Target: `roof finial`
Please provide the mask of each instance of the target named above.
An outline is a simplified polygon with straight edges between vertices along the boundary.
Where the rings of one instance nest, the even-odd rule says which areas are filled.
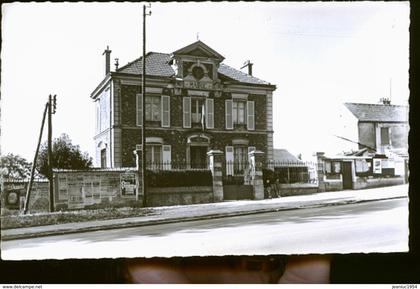
[[[198,33],[197,31],[196,36],[197,41],[199,41],[199,31]]]

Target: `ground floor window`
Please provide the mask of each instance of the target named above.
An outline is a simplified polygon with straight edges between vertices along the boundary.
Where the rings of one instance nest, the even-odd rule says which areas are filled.
[[[248,166],[248,147],[242,146],[238,146],[234,147],[234,170],[235,174],[243,174]]]
[[[341,173],[341,162],[337,161],[326,161],[325,164],[325,169],[326,173],[330,173],[335,174]]]
[[[160,145],[146,145],[146,164],[147,168],[152,169],[159,168],[162,164],[162,146]]]

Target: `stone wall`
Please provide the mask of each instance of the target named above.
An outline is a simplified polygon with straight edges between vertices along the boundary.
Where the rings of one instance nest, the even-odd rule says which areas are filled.
[[[23,210],[24,205],[26,197],[27,188],[30,180],[5,180],[1,192],[1,200],[2,208],[5,208],[9,210]],[[29,212],[49,212],[49,185],[48,181],[44,180],[35,180],[33,183],[30,195],[29,204]]]
[[[63,209],[75,209],[96,208],[109,207],[132,206],[142,206],[141,198],[138,193],[138,175],[136,169],[122,169],[120,170],[101,170],[79,171],[72,171],[66,170],[54,172],[55,185],[55,206],[56,210]]]
[[[343,190],[343,182],[342,178],[338,179],[329,179],[325,177],[324,176],[323,186],[323,190],[320,191],[338,191]]]
[[[405,180],[404,177],[399,177],[379,178],[355,177],[357,181],[353,182],[353,189],[364,189],[380,187],[391,186],[403,184]]]
[[[242,200],[247,199],[251,200],[254,199],[254,195],[253,186],[251,185],[224,185],[223,188],[223,199],[226,200]]]
[[[279,184],[279,195],[281,196],[285,196],[300,195],[317,193],[318,191],[318,184],[312,184],[304,183],[300,184],[299,183],[295,184]]]
[[[147,188],[147,204],[152,207],[159,206],[187,205],[192,204],[210,203],[213,202],[213,188],[210,186],[196,186],[192,187],[176,187],[154,188]]]

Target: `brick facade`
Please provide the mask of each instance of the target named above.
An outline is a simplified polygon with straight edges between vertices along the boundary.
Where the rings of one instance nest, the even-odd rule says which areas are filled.
[[[249,148],[254,147],[264,153],[264,158],[272,156],[272,96],[275,86],[222,64],[224,57],[199,41],[168,55],[157,53],[148,54],[146,71],[150,76],[146,77],[146,97],[154,96],[160,103],[155,106],[159,111],[150,104],[145,109],[150,116],[154,108],[158,121],[146,121],[146,144],[166,146],[170,153],[169,161],[179,163],[192,162],[195,154],[199,154],[199,158],[206,158],[205,151],[218,150],[225,152],[226,146]],[[141,69],[141,60],[137,60],[113,72],[108,73],[103,82],[96,88],[91,97],[100,104],[100,116],[96,118],[100,126],[105,126],[104,119],[111,122],[110,129],[96,132],[94,139],[96,148],[96,166],[104,165],[103,159],[106,154],[106,167],[134,167],[137,161],[133,152],[141,141],[141,126],[136,125],[139,111],[137,95],[141,93]],[[169,102],[169,127],[162,127],[164,112],[163,104]],[[235,114],[242,124],[234,124],[231,129],[228,124]],[[201,116],[206,125],[193,121],[193,114]],[[226,101],[231,101],[232,111],[226,108]],[[185,118],[190,119],[191,127],[184,125]],[[168,155],[163,159],[161,150],[159,161],[168,160]],[[189,108],[185,98],[189,98]],[[233,108],[234,101],[238,107]],[[176,64],[178,69],[173,68]],[[240,108],[238,103],[242,103]]]

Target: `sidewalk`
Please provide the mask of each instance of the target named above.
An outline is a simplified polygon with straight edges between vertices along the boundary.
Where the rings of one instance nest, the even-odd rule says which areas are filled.
[[[216,218],[269,212],[285,210],[290,210],[356,203],[364,202],[408,197],[408,184],[396,186],[362,190],[349,190],[343,191],[318,193],[309,195],[293,196],[255,201],[254,200],[232,201],[216,203],[178,206],[159,207],[153,208],[155,214],[146,216],[107,220],[72,223],[5,230],[1,230],[1,239],[4,241],[9,240],[47,236],[60,234],[77,233],[100,230],[117,229],[130,227],[152,225],[185,221],[202,220]]]

